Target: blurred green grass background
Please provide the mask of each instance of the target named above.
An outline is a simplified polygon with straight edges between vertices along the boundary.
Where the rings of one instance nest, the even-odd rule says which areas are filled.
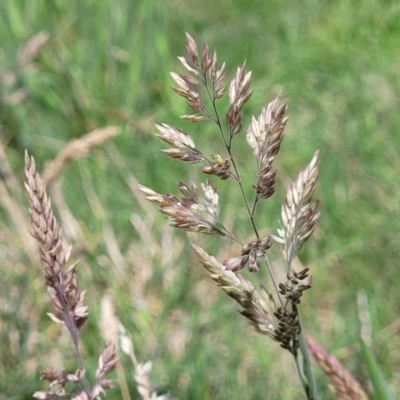
[[[133,339],[139,361],[153,360],[152,381],[182,399],[217,399],[302,398],[292,361],[272,342],[256,335],[236,311],[237,307],[209,281],[190,250],[185,233],[172,231],[152,207],[141,204],[131,189],[135,180],[160,192],[176,192],[176,181],[196,177],[196,169],[163,157],[152,124],[164,122],[181,127],[209,152],[222,151],[212,124],[191,125],[177,118],[188,111],[185,103],[172,92],[169,71],[182,71],[176,57],[184,54],[185,30],[217,51],[219,62],[226,62],[228,78],[245,59],[248,69],[253,71],[254,94],[246,109],[245,122],[281,90],[289,102],[289,123],[278,160],[278,191],[259,213],[259,225],[273,231],[278,225],[280,204],[284,198],[284,187],[307,163],[316,149],[320,149],[321,165],[318,193],[322,212],[318,229],[301,254],[301,263],[311,268],[315,285],[305,295],[301,308],[305,330],[337,357],[365,384],[367,376],[357,343],[360,328],[357,315],[357,292],[365,289],[369,300],[374,354],[393,392],[399,392],[400,338],[399,266],[400,128],[400,4],[395,1],[307,1],[285,3],[278,1],[143,1],[84,2],[3,0],[0,4],[0,111],[1,167],[0,312],[0,398],[27,399],[42,386],[38,374],[46,367],[75,366],[67,339],[47,317],[48,307],[40,264],[33,261],[18,221],[28,221],[27,203],[22,189],[24,149],[28,149],[42,169],[68,142],[96,128],[111,125],[119,126],[123,132],[113,141],[91,151],[88,157],[69,164],[62,172],[60,196],[78,224],[78,234],[71,236],[74,260],[80,258],[80,286],[87,291],[90,319],[82,334],[82,347],[91,377],[102,346],[99,301],[107,288],[114,296],[116,312]],[[246,218],[223,182],[215,182],[220,187],[223,218],[244,237],[250,233]],[[22,67],[18,51],[39,31],[47,31],[49,38],[33,61]],[[254,171],[251,153],[247,149],[237,155],[250,191]],[[211,251],[229,252],[228,244],[211,239],[189,236]],[[132,365],[121,355],[121,360],[132,398],[137,398]],[[316,374],[323,398],[330,399],[324,376]],[[108,398],[121,398],[118,383]],[[239,136],[237,148],[244,148],[244,136]]]

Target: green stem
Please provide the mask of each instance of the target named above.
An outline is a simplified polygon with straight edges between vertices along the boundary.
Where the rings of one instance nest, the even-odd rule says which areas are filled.
[[[309,400],[317,400],[318,398],[315,380],[314,375],[312,370],[311,361],[308,350],[303,331],[302,328],[299,335],[299,345],[303,360],[303,372],[307,380],[308,388],[305,388],[306,393]],[[299,319],[300,327],[301,325],[300,316],[298,313],[296,305],[293,306],[296,311]]]
[[[279,289],[273,274],[272,271],[269,261],[268,257],[266,255],[265,259],[265,263],[268,273],[273,285],[278,298],[280,303],[281,307],[284,307],[284,304],[281,296],[279,292]]]
[[[304,378],[301,368],[299,364],[299,360],[297,356],[294,356],[295,363],[297,372],[298,375],[302,386],[306,395],[307,399],[310,399],[309,394],[309,388],[307,383]]]

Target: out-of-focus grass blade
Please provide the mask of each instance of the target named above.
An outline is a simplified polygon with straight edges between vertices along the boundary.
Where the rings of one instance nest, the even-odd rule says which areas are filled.
[[[377,400],[391,400],[393,399],[389,392],[387,385],[384,379],[383,375],[372,354],[363,340],[360,337],[360,344],[362,353],[367,366],[371,382],[374,388],[375,395]]]

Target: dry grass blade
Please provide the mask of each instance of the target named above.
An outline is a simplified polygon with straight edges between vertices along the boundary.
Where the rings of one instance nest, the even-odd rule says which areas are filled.
[[[86,156],[91,149],[100,145],[106,141],[116,136],[120,133],[120,129],[118,127],[110,126],[105,128],[97,129],[89,133],[78,139],[69,142],[65,148],[57,155],[55,159],[47,164],[43,173],[43,180],[48,185],[58,177],[62,169],[69,161],[78,159]]]

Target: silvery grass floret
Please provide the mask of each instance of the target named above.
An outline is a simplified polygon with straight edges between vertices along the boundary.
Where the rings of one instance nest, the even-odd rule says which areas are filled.
[[[39,391],[34,394],[34,398],[53,400],[61,399],[88,400],[97,398],[112,386],[112,381],[103,377],[113,370],[117,362],[115,346],[111,344],[106,345],[99,358],[98,365],[95,375],[95,382],[92,387],[86,377],[84,364],[79,347],[79,331],[88,318],[88,309],[84,304],[85,292],[79,290],[76,270],[77,262],[67,268],[67,264],[70,252],[65,250],[62,235],[52,209],[51,202],[46,192],[44,182],[37,170],[35,160],[26,153],[25,158],[25,172],[27,180],[25,184],[29,199],[32,228],[32,234],[38,243],[41,261],[50,302],[53,312],[48,314],[55,322],[64,325],[67,329],[72,339],[79,368],[73,373],[69,373],[65,370],[59,371],[49,368],[42,372],[41,379],[49,382],[50,390],[46,391]]]
[[[319,215],[318,202],[312,199],[318,177],[319,157],[318,151],[314,154],[309,164],[287,188],[285,201],[282,206],[280,227],[275,234],[260,235],[255,216],[258,203],[274,195],[276,184],[276,170],[273,166],[273,162],[280,148],[286,123],[287,102],[283,101],[280,93],[263,109],[258,117],[253,116],[247,130],[242,127],[243,108],[252,95],[251,82],[251,72],[246,71],[246,64],[238,68],[228,88],[225,83],[225,64],[219,67],[216,52],[211,52],[205,42],[201,53],[191,35],[187,34],[186,57],[177,57],[187,73],[170,73],[177,86],[172,89],[185,100],[193,112],[180,117],[185,120],[195,122],[210,121],[214,123],[226,149],[226,155],[204,153],[189,134],[175,127],[165,124],[155,125],[158,137],[171,147],[163,150],[168,157],[195,164],[202,164],[201,171],[208,175],[213,175],[222,180],[231,180],[239,186],[255,239],[247,243],[238,238],[224,226],[218,215],[219,198],[217,189],[208,178],[201,186],[201,194],[193,181],[187,184],[178,181],[179,197],[171,194],[160,194],[143,185],[137,185],[144,198],[158,205],[162,214],[166,215],[174,227],[189,231],[224,237],[241,245],[241,252],[221,262],[196,245],[192,246],[201,263],[221,289],[242,306],[241,314],[248,318],[256,331],[270,337],[293,355],[301,383],[308,399],[316,399],[315,385],[300,321],[298,309],[303,292],[311,287],[313,281],[306,268],[298,272],[293,269],[292,262],[305,242],[314,232]],[[256,174],[253,184],[253,200],[248,202],[234,153],[235,136],[244,134],[254,155],[256,166]],[[281,245],[285,266],[286,282],[276,282],[271,270],[267,253],[274,241]],[[259,290],[241,274],[246,266],[250,272],[257,273],[263,264],[267,268],[275,293],[270,293],[263,284]],[[229,107],[223,118],[218,111],[216,103],[227,91],[229,98]],[[301,352],[303,363],[299,362]]]

